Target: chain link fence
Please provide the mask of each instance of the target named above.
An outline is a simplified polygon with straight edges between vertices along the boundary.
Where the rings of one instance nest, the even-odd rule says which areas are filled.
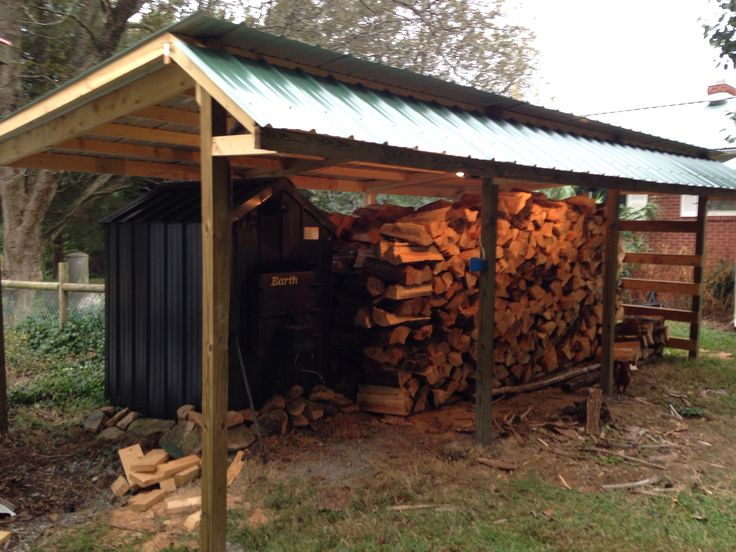
[[[31,289],[20,287],[23,283],[17,282],[4,281],[2,292],[3,319],[5,328],[12,328],[26,320],[31,319],[57,323],[62,317],[59,309],[60,297],[57,283],[48,283],[56,286],[56,289]],[[66,317],[73,317],[79,315],[90,314],[101,315],[104,311],[104,304],[105,298],[104,291],[76,291],[66,290]]]

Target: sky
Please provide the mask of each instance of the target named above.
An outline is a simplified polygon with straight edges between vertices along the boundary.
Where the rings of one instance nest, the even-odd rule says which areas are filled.
[[[703,37],[702,18],[710,19],[717,10],[715,2],[706,0],[506,0],[510,16],[532,30],[536,36],[536,47],[539,52],[532,101],[581,115],[628,108],[705,99],[707,85],[730,78],[736,86],[734,72],[716,68],[717,52]]]

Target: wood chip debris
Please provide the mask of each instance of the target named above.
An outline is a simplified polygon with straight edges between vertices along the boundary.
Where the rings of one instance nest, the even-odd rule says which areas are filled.
[[[629,490],[654,485],[662,481],[662,477],[658,475],[655,475],[650,477],[633,482],[614,484],[607,484],[601,485],[601,489],[609,491],[614,490]]]
[[[504,471],[514,471],[518,469],[517,465],[487,457],[478,457],[477,460],[478,463],[486,466],[495,468]]]

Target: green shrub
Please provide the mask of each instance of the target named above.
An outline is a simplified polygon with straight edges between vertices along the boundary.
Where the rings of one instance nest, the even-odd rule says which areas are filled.
[[[733,263],[729,263],[722,261],[717,265],[707,271],[704,285],[703,310],[705,316],[722,321],[728,321],[732,319],[733,313],[734,285],[734,280],[735,276]]]
[[[29,318],[8,331],[8,361],[10,369],[18,376],[16,383],[9,388],[10,403],[20,404],[45,403],[60,407],[78,404],[85,407],[103,402],[104,398],[104,318],[102,313],[75,314],[60,329],[56,320],[37,318]]]

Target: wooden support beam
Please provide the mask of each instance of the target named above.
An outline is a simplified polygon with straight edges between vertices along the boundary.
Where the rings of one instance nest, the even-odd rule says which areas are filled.
[[[496,243],[497,239],[498,187],[491,178],[485,177],[482,184],[481,229],[481,244],[484,251],[487,265],[479,275],[478,282],[480,290],[478,317],[479,326],[478,330],[479,336],[477,345],[476,392],[475,420],[477,441],[484,446],[490,445],[492,438],[492,389],[494,358],[493,338],[495,325],[494,315],[495,311]]]
[[[0,148],[0,165],[8,165],[18,160],[43,150],[59,142],[86,134],[96,127],[137,110],[153,105],[191,87],[191,79],[177,66],[167,66],[132,83],[70,111],[4,142]]]
[[[708,197],[700,195],[698,203],[698,207],[696,223],[697,227],[694,254],[700,258],[700,263],[694,268],[693,275],[693,281],[695,286],[697,286],[697,293],[692,295],[691,310],[696,314],[696,320],[691,324],[689,333],[690,341],[694,342],[694,347],[689,350],[689,358],[693,359],[697,359],[699,354],[699,339],[702,313],[703,275],[706,236]]]
[[[10,165],[15,167],[45,169],[51,170],[114,174],[130,176],[142,176],[156,178],[181,179],[198,179],[200,174],[197,166],[174,163],[160,163],[141,161],[134,161],[123,159],[104,158],[79,155],[69,155],[45,153],[40,153],[18,160]]]
[[[670,348],[681,349],[689,351],[689,357],[697,359],[697,355],[694,357],[693,354],[697,352],[698,348],[698,344],[696,339],[687,339],[670,337],[667,341],[666,346]]]
[[[186,125],[195,128],[199,128],[199,113],[195,111],[191,111],[187,110],[161,106],[152,106],[131,114],[131,116],[154,120],[156,121],[174,123]]]
[[[273,155],[278,153],[274,151],[261,149],[258,145],[257,134],[237,134],[233,135],[214,136],[212,139],[212,156],[225,156],[229,157],[236,156],[263,155]]]
[[[336,163],[330,159],[308,160],[288,160],[283,168],[277,170],[265,169],[254,170],[248,173],[248,177],[252,178],[265,177],[289,177],[303,173],[307,173],[319,168],[324,168],[332,166]]]
[[[195,150],[162,146],[153,146],[127,143],[105,140],[99,140],[88,138],[75,138],[55,145],[53,149],[89,153],[101,153],[112,156],[124,158],[129,157],[148,159],[155,161],[180,161],[194,163],[199,163],[199,150]]]
[[[627,289],[641,291],[650,291],[696,296],[701,292],[698,284],[673,281],[640,279],[634,278],[621,278],[622,288]]]
[[[614,392],[614,373],[613,369],[616,316],[616,299],[617,295],[619,230],[618,203],[619,190],[609,189],[605,209],[606,221],[604,259],[602,340],[601,377],[601,386],[606,396]]]
[[[228,383],[229,363],[228,350],[231,256],[231,188],[229,162],[226,158],[212,157],[212,137],[226,132],[226,111],[201,87],[197,92],[201,103],[200,120],[201,143],[202,277],[203,302],[202,307],[202,415],[204,424],[202,442],[202,514],[200,536],[201,551],[206,552],[224,552],[226,543],[227,510],[226,465],[227,446],[226,441],[226,415],[228,404]]]
[[[317,175],[326,175],[340,177],[357,178],[361,178],[373,180],[402,182],[408,181],[409,173],[393,170],[374,169],[340,165],[314,169],[308,172]]]
[[[105,136],[157,143],[195,147],[199,147],[199,135],[195,133],[189,133],[123,124],[113,123],[106,123],[95,128],[89,131],[89,134],[101,136]]]
[[[642,316],[660,316],[666,320],[693,323],[697,318],[697,314],[690,311],[679,309],[664,308],[638,305],[624,304],[624,311],[625,315]]]
[[[679,266],[700,266],[700,257],[696,255],[662,254],[652,253],[640,253],[626,252],[623,262],[626,263],[652,264],[656,265]]]
[[[461,171],[470,176],[492,176],[499,186],[505,179],[510,185],[513,180],[527,183],[536,182],[539,189],[551,185],[575,185],[593,189],[610,188],[641,193],[673,193],[673,185],[621,177],[600,175],[547,168],[527,166],[509,162],[476,159],[371,143],[304,132],[265,127],[260,129],[260,147],[277,151],[283,154],[295,153],[307,155],[318,155],[334,159],[396,167],[455,173]],[[704,192],[700,186],[676,185],[677,191],[683,194],[698,194]],[[736,190],[717,189],[712,192],[724,199],[736,199]]]
[[[8,433],[8,413],[7,390],[7,382],[5,358],[4,323],[2,301],[0,300],[0,436]],[[2,284],[0,281],[0,298],[2,297]]]
[[[697,224],[693,221],[677,221],[655,220],[626,220],[620,222],[620,231],[645,232],[680,233],[693,233],[697,231]]]

